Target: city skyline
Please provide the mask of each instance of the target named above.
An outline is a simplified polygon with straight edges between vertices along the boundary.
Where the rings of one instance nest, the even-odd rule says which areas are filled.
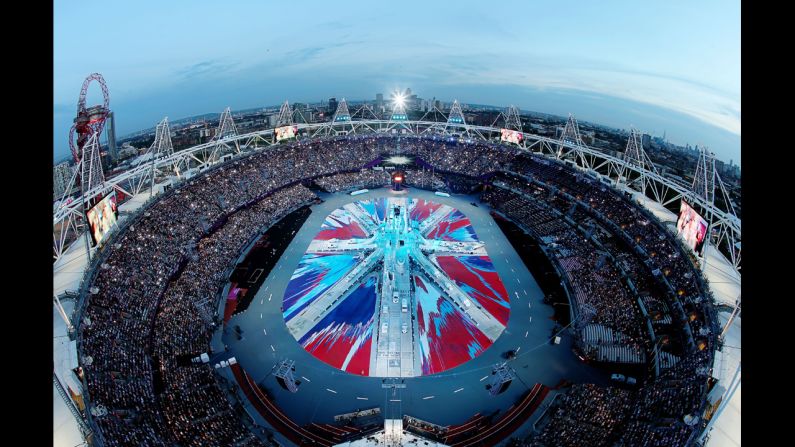
[[[73,5],[56,2],[54,36],[54,160],[69,154],[67,139],[83,77],[94,71],[102,73],[108,83],[119,136],[152,127],[165,116],[175,119],[220,111],[227,106],[239,110],[284,102],[314,102],[332,97],[362,100],[406,86],[422,97],[506,107],[512,103],[524,110],[565,116],[570,112],[583,121],[624,129],[633,126],[647,133],[666,136],[673,144],[707,145],[720,159],[740,164],[739,35],[739,3],[660,4],[630,8],[626,1],[603,6],[584,4],[568,12],[549,2],[527,5],[509,2],[500,11],[515,11],[508,15],[477,5],[466,5],[466,12],[404,2],[386,24],[378,15],[360,11],[343,16],[338,10],[321,2],[312,6],[312,14],[302,14],[300,26],[282,23],[270,8],[257,4],[210,11],[193,3],[158,5],[159,15],[154,15],[144,6],[129,10],[123,6],[97,8],[89,2]],[[94,50],[86,53],[76,23],[92,19],[106,38],[96,42]],[[243,9],[262,19],[262,29],[224,24],[241,18]],[[129,18],[128,23],[118,24],[100,18],[115,13]],[[537,20],[512,24],[502,17],[531,17]],[[89,89],[88,104],[98,103],[98,88]],[[146,33],[146,28],[158,29],[158,33]]]

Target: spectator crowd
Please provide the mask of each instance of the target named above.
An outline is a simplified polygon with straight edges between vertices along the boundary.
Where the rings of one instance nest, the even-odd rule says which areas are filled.
[[[283,144],[220,164],[168,191],[124,221],[97,256],[88,275],[87,299],[82,315],[78,344],[91,408],[104,408],[94,418],[106,446],[158,446],[162,445],[241,446],[266,445],[246,428],[214,378],[211,366],[184,360],[207,351],[217,322],[219,292],[242,249],[268,227],[293,210],[318,198],[301,184],[309,180],[331,192],[389,184],[388,172],[370,170],[368,165],[395,146],[395,136],[356,135]],[[712,364],[716,319],[703,282],[679,244],[653,218],[613,190],[569,168],[494,143],[480,142],[465,143],[441,138],[400,137],[400,148],[434,169],[407,173],[409,183],[467,189],[483,182],[493,183],[481,198],[545,242],[573,290],[579,307],[588,310],[589,319],[624,334],[634,350],[649,350],[638,296],[643,295],[656,313],[675,313],[691,333],[681,347],[681,360],[635,392],[584,385],[573,388],[554,409],[554,417],[537,439],[538,445],[599,445],[614,440],[619,445],[682,445],[693,429],[681,422],[684,415],[695,415],[705,399],[706,372]],[[598,238],[588,237],[595,224],[610,228],[615,240],[601,240],[599,249],[612,256],[596,256]],[[627,243],[648,259],[625,254]],[[664,284],[676,299],[658,293],[658,284]],[[703,342],[695,348],[693,338]]]

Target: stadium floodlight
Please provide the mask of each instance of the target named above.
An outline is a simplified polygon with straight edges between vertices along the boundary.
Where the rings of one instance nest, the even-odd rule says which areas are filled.
[[[401,92],[397,91],[392,95],[393,97],[393,101],[395,110],[396,109],[401,109],[405,106],[407,97]]]

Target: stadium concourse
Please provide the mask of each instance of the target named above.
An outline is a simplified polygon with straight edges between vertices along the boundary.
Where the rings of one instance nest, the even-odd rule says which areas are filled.
[[[561,163],[497,143],[430,138],[357,135],[285,143],[219,164],[165,192],[132,212],[108,238],[89,266],[79,312],[77,350],[91,428],[100,445],[209,445],[342,444],[402,434],[444,445],[493,445],[510,437],[512,445],[690,445],[700,434],[710,409],[713,365],[720,326],[711,294],[684,247],[657,218],[621,193]],[[366,374],[345,372],[313,352],[285,324],[286,291],[317,233],[332,212],[356,201],[370,203],[397,195],[385,187],[391,179],[382,169],[384,157],[397,147],[415,163],[405,168],[408,191],[402,197],[445,205],[463,213],[489,256],[511,306],[504,329],[490,346],[457,366],[431,374]],[[307,207],[311,212],[279,256],[270,263],[256,292],[244,306],[229,277],[260,241]],[[439,303],[462,304],[465,295],[487,317],[499,317],[473,285],[448,271],[438,279]],[[515,228],[536,245],[557,276],[553,282],[534,276],[508,228]],[[419,255],[412,258],[426,277],[442,265],[437,258],[425,267]],[[557,288],[566,292],[565,312],[552,310]],[[312,314],[311,323],[333,314],[328,307]],[[464,314],[477,312],[465,304],[457,306]],[[370,325],[371,337],[383,333],[378,326]],[[354,197],[346,193],[366,188],[370,190]],[[415,303],[409,309],[421,326]],[[609,380],[618,371],[624,380]],[[385,355],[396,352],[389,344]]]

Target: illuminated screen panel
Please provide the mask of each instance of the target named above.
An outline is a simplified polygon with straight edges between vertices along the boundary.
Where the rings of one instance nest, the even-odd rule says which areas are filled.
[[[279,141],[291,138],[294,138],[297,132],[297,126],[282,126],[284,127],[279,127],[274,130],[276,136],[276,140]]]
[[[677,222],[677,234],[684,240],[687,245],[697,253],[700,253],[707,231],[707,221],[688,204],[683,199],[681,202],[679,218]]]
[[[507,129],[501,129],[501,141],[513,143],[518,144],[522,141],[523,137],[522,133],[518,131]]]
[[[115,191],[110,194],[101,200],[87,212],[87,215],[90,228],[90,232],[93,242],[95,247],[101,243],[105,236],[116,223],[118,214],[117,207],[116,193]]]

